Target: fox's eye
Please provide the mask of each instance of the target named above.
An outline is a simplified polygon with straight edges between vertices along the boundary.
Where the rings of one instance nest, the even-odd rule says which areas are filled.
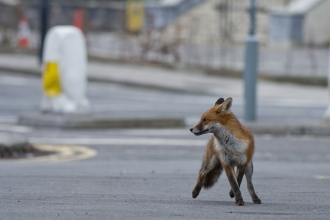
[[[201,121],[206,122],[207,120],[207,118],[203,118],[203,120]]]

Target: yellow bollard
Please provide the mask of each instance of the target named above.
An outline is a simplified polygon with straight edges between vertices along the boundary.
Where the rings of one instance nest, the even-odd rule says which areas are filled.
[[[49,97],[53,97],[58,96],[61,92],[62,91],[61,87],[59,70],[59,66],[57,62],[47,62],[45,65],[45,69],[43,75],[42,74],[43,86],[43,90],[45,95]]]
[[[55,26],[48,31],[45,40],[45,44],[43,53],[42,78],[43,95],[40,104],[41,111],[51,113],[86,113],[90,111],[90,104],[85,94],[87,83],[87,63],[86,42],[82,31],[75,27],[71,26]]]

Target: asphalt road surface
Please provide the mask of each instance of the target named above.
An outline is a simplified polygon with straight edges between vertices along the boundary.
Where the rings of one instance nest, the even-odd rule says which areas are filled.
[[[225,175],[221,176],[217,184],[209,190],[202,190],[197,199],[192,199],[191,194],[200,166],[206,142],[210,135],[196,137],[190,133],[188,129],[147,129],[79,130],[37,129],[30,127],[17,126],[14,122],[19,114],[38,111],[40,96],[40,81],[34,78],[18,77],[0,74],[0,138],[16,134],[26,137],[31,143],[58,145],[71,149],[76,145],[83,146],[96,151],[97,155],[78,160],[72,154],[69,158],[39,162],[33,161],[0,161],[0,192],[1,220],[31,219],[35,220],[48,219],[329,219],[330,213],[330,137],[292,136],[277,137],[265,135],[256,137],[256,150],[254,158],[254,171],[253,180],[256,191],[262,201],[260,205],[253,204],[246,188],[246,182],[244,178],[241,188],[245,206],[238,208],[228,194],[230,187]],[[158,115],[183,116],[192,124],[205,109],[212,106],[217,97],[190,95],[130,88],[113,85],[92,84],[89,88],[88,95],[94,107],[94,114],[110,114],[120,116],[128,114],[142,116]],[[315,106],[304,102],[304,106],[289,106],[279,103],[272,103],[264,100],[258,108],[262,111],[261,120],[286,121],[281,115],[272,114],[268,111],[285,111],[294,118],[291,122],[298,122],[298,115],[305,113],[305,121],[316,121],[319,113],[324,111],[323,106]],[[233,111],[240,117],[240,100]]]
[[[200,166],[205,144],[208,136],[194,137],[187,129],[143,130],[68,131],[52,130],[35,130],[24,133],[33,143],[44,143],[47,139],[51,144],[68,145],[69,140],[80,145],[86,146],[97,151],[97,156],[82,160],[47,162],[1,161],[0,177],[1,219],[178,219],[330,219],[330,138],[257,136],[253,180],[256,191],[262,201],[261,205],[252,204],[244,178],[241,189],[245,203],[244,207],[235,206],[234,200],[230,198],[228,194],[230,187],[225,175],[221,176],[218,182],[212,189],[202,190],[197,199],[192,199],[191,194]]]

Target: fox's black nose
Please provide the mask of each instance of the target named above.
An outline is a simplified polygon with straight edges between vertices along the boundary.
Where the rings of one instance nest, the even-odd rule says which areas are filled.
[[[193,129],[193,128],[191,128],[190,130],[192,133]]]

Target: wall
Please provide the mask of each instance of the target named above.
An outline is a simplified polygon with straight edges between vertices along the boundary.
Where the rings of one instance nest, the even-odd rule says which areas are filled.
[[[328,44],[330,40],[330,0],[325,0],[321,1],[308,11],[305,16],[304,27],[303,35],[304,43],[309,44],[316,44],[320,45],[324,44]]]
[[[295,0],[285,8],[281,10],[277,10],[272,12],[270,16],[270,41],[273,43],[277,44],[277,43],[290,45],[291,44],[307,44],[324,45],[329,43],[330,39],[330,0]]]

